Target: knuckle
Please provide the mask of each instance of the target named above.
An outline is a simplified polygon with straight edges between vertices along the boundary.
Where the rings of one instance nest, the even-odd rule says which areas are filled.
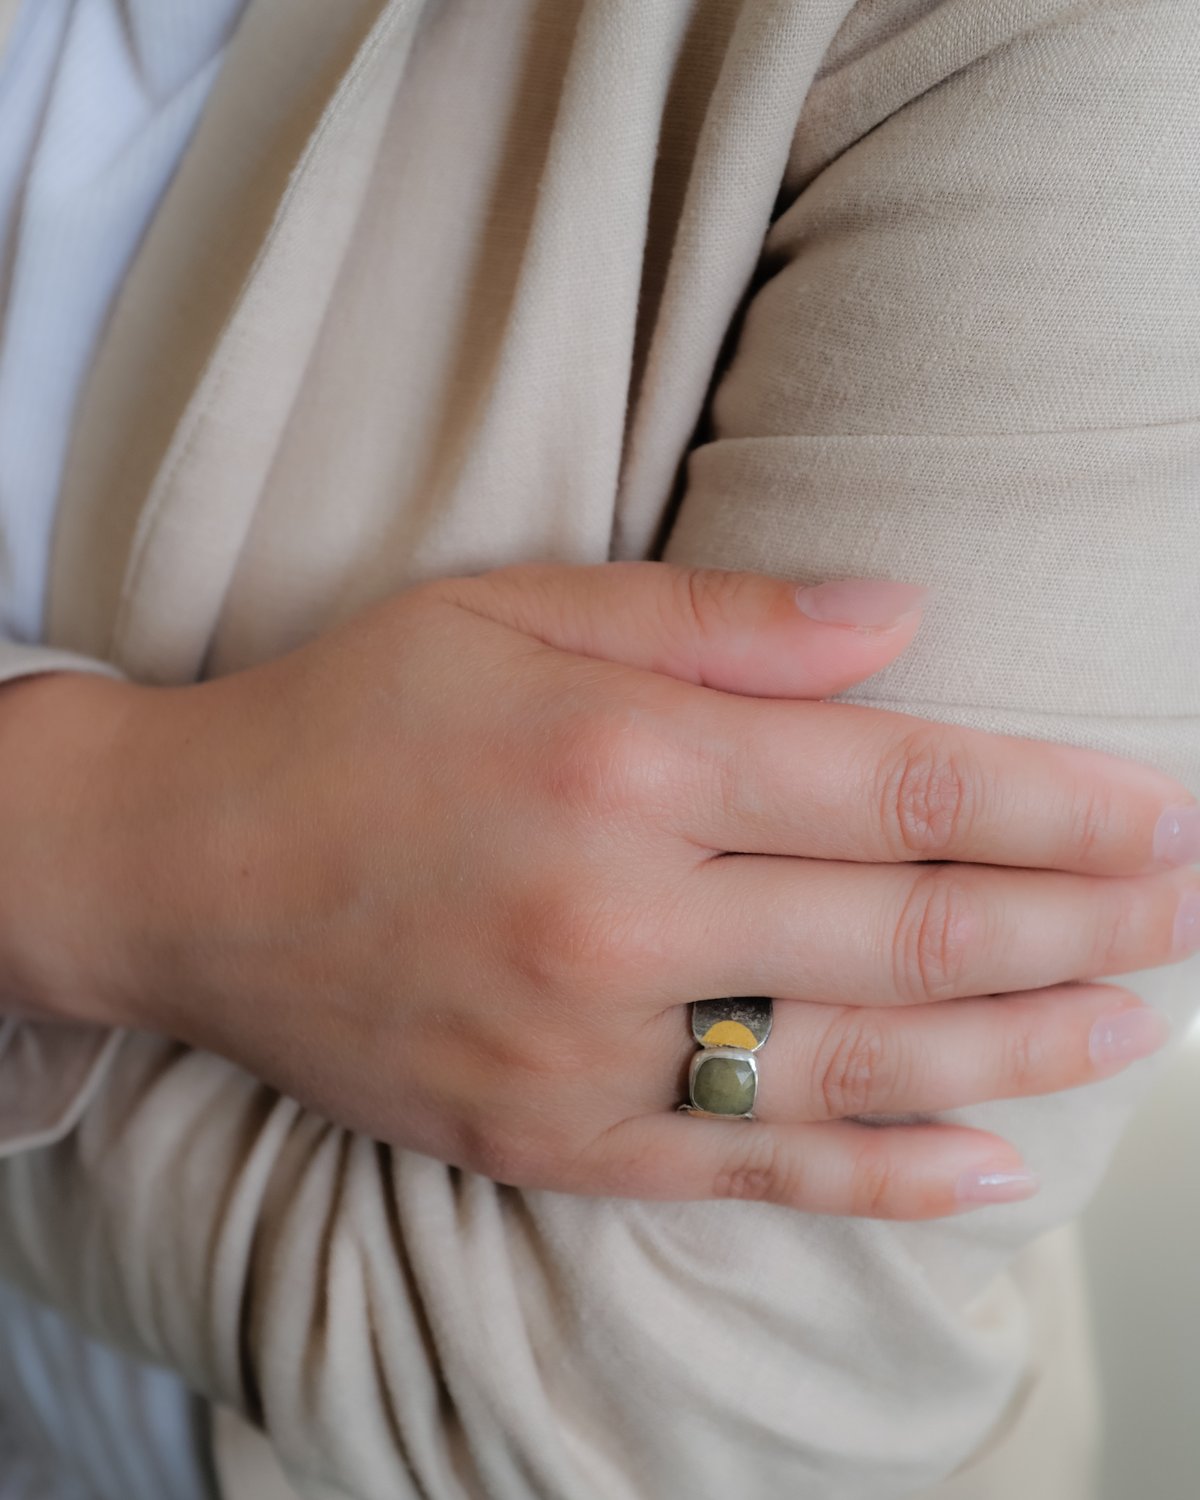
[[[1005,1059],[1005,1093],[1012,1097],[1021,1097],[1038,1093],[1049,1080],[1054,1060],[1051,1046],[1045,1028],[1028,1019],[1023,1019],[1017,1024],[1008,1040]]]
[[[1092,862],[1107,841],[1115,821],[1116,807],[1113,789],[1102,782],[1096,781],[1089,784],[1073,802],[1067,816],[1066,841],[1066,853],[1071,860],[1085,865]]]
[[[566,715],[543,746],[544,792],[556,803],[588,816],[603,815],[621,806],[635,754],[628,723],[616,716],[601,715],[589,709]]]
[[[1155,881],[1113,879],[1095,882],[1104,898],[1098,904],[1093,923],[1094,938],[1089,958],[1088,973],[1080,978],[1095,978],[1170,961],[1176,896],[1168,894],[1165,906],[1162,899],[1166,887]]]
[[[698,682],[705,682],[704,648],[708,641],[756,615],[754,596],[761,587],[761,580],[747,571],[709,567],[686,567],[673,565],[672,587],[662,592],[661,636],[670,648],[675,664],[671,675],[681,674]]]
[[[982,800],[981,774],[973,757],[946,726],[936,726],[908,733],[886,758],[881,769],[879,799],[882,825],[894,842],[897,858],[947,859],[966,846]]]
[[[855,1216],[871,1218],[893,1218],[898,1216],[902,1194],[896,1166],[889,1153],[885,1132],[881,1131],[860,1149],[854,1164],[851,1187],[851,1213]]]
[[[953,866],[935,866],[921,873],[913,882],[895,929],[893,962],[895,988],[901,997],[912,1004],[961,995],[969,964],[982,924],[975,895]]]
[[[1108,893],[1111,898],[1101,902],[1093,920],[1093,938],[1088,964],[1089,972],[1079,978],[1092,978],[1118,972],[1127,967],[1130,956],[1145,945],[1145,932],[1136,901],[1131,900],[1126,882],[1117,881]]]
[[[570,1084],[584,1074],[595,1072],[601,1060],[597,1038],[585,1026],[556,1024],[544,1014],[526,1009],[523,1014],[506,1013],[487,1033],[480,1044],[480,1058],[491,1081],[519,1091],[521,1097],[529,1101],[542,1097],[559,1082]]]
[[[719,1166],[714,1180],[713,1197],[779,1203],[799,1203],[800,1189],[794,1164],[788,1162],[771,1132],[754,1130],[745,1133],[755,1136]]]
[[[536,889],[515,901],[509,920],[507,965],[527,987],[540,994],[561,994],[565,988],[573,994],[579,978],[579,958],[585,943],[583,924],[576,907],[560,889],[552,887],[548,890]]]
[[[869,1113],[883,1086],[888,1051],[883,1033],[877,1022],[864,1013],[836,1020],[828,1030],[825,1045],[816,1049],[814,1061],[816,1069],[815,1094],[827,1118],[838,1119]]]
[[[575,1008],[581,996],[616,991],[643,980],[660,960],[661,938],[648,908],[637,909],[633,901],[614,891],[589,891],[580,879],[563,879],[533,890],[517,901],[510,921],[508,964],[527,988]]]
[[[547,737],[541,756],[542,773],[538,790],[547,800],[581,822],[603,822],[641,812],[660,799],[672,780],[672,757],[663,739],[649,731],[636,703],[626,702],[580,711],[565,716],[555,732]]]
[[[744,576],[735,572],[708,567],[682,567],[675,573],[677,594],[673,602],[678,608],[678,617],[684,621],[688,630],[702,637],[709,631],[727,622],[744,582]]]

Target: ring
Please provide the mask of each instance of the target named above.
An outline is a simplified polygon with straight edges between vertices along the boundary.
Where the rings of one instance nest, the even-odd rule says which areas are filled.
[[[678,1107],[681,1111],[713,1117],[752,1119],[758,1088],[759,1064],[756,1054],[770,1036],[774,1005],[769,997],[726,997],[690,1002],[691,1032],[699,1047],[689,1066],[688,1101]]]

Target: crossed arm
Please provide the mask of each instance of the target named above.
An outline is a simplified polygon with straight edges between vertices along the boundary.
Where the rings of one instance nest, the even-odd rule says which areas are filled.
[[[1019,1143],[1046,1185],[1030,1204],[961,1221],[903,1226],[795,1215],[767,1204],[641,1204],[518,1192],[334,1129],[220,1060],[149,1038],[127,1036],[77,1129],[55,1145],[11,1157],[0,1172],[0,1269],[130,1349],[175,1365],[199,1388],[263,1421],[303,1492],[317,1496],[789,1493],[882,1500],[939,1480],[984,1437],[1020,1372],[1020,1339],[999,1350],[968,1305],[1020,1246],[1076,1211],[1094,1184],[1141,1084],[1132,1074],[1066,1096],[974,1109],[967,1118]],[[913,649],[846,699],[967,725],[1106,749],[1153,763],[1200,792],[1200,621],[1194,577],[1200,546],[1200,318],[1190,265],[1198,209],[1200,26],[1182,7],[1159,3],[1081,7],[905,101],[802,189],[768,235],[764,275],[712,404],[712,439],[695,452],[666,560],[821,577],[884,573],[930,582],[939,606]],[[1196,962],[1121,979],[1180,1020],[1198,1000]],[[867,87],[844,69],[827,87]]]

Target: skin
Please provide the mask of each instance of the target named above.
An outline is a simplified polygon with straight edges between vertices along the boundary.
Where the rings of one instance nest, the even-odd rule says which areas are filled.
[[[65,672],[17,682],[0,694],[0,832],[9,855],[0,872],[0,1001],[10,1012],[145,1028],[221,1054],[343,1124],[517,1186],[647,1198],[756,1197],[815,1212],[928,1219],[1037,1190],[1015,1150],[996,1136],[946,1124],[862,1124],[861,1116],[917,1114],[1085,1085],[1161,1044],[1167,1029],[1129,990],[1091,980],[1178,961],[1180,899],[1200,889],[1186,834],[1168,850],[1156,830],[1196,806],[1185,788],[1153,768],[1112,756],[821,700],[877,672],[913,641],[921,609],[874,629],[803,615],[792,583],[761,575],[627,562],[586,568],[534,563],[420,585],[269,663],[188,688],[155,688]],[[679,1115],[691,1054],[686,1001],[719,994],[771,994],[777,1001],[753,1123]],[[1137,1011],[1139,1033],[1117,1058],[1093,1058],[1093,1029]]]

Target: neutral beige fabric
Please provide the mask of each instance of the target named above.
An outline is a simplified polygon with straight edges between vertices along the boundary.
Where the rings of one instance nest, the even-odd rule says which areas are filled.
[[[118,305],[82,416],[57,537],[48,640],[150,681],[180,682],[268,657],[413,580],[523,558],[641,557],[765,568],[806,580],[862,572],[931,582],[935,595],[915,646],[848,700],[1129,754],[1169,769],[1200,793],[1200,307],[1193,260],[1200,201],[1200,11],[1179,0],[691,0],[253,1],[213,103]],[[217,1059],[133,1035],[71,1043],[91,1081],[76,1124],[62,1103],[13,1118],[0,1184],[0,1271],[131,1349],[175,1365],[214,1399],[266,1426],[291,1486],[316,1500],[712,1497],[891,1500],[951,1479],[940,1500],[998,1500],[1059,1474],[1056,1499],[1087,1495],[1087,1353],[1077,1318],[1060,1323],[1065,1247],[1039,1238],[1085,1202],[1153,1065],[1069,1096],[965,1111],[1017,1141],[1047,1184],[1031,1203],[928,1226],[821,1219],[754,1204],[646,1205],[517,1192],[336,1131]],[[1200,1002],[1196,961],[1122,980],[1182,1021]],[[222,1455],[231,1500],[262,1499],[233,1446]],[[294,87],[285,14],[309,63]],[[5,661],[8,674],[53,663],[32,652]]]
[[[1020,1385],[981,1450],[948,1479],[923,1494],[922,1500],[1096,1500],[1100,1460],[1101,1417],[1094,1348],[1082,1271],[1081,1253],[1075,1226],[1069,1224],[1045,1236],[1012,1260],[1007,1272],[970,1303],[966,1314],[978,1328],[995,1319],[1019,1317],[1026,1324],[1029,1353]],[[1020,1303],[1018,1312],[1008,1302]]]
[[[1019,1389],[981,1451],[955,1475],[925,1494],[927,1500],[1094,1500],[1099,1429],[1099,1415],[1091,1338],[1074,1226],[1068,1226],[1040,1239],[1034,1248],[1015,1257],[1009,1273],[997,1279],[970,1306],[969,1315],[977,1327],[1004,1317],[1023,1319],[1029,1327],[1030,1353]],[[224,1500],[291,1500],[295,1493],[266,1434],[228,1407],[217,1407],[213,1413],[218,1474]]]

